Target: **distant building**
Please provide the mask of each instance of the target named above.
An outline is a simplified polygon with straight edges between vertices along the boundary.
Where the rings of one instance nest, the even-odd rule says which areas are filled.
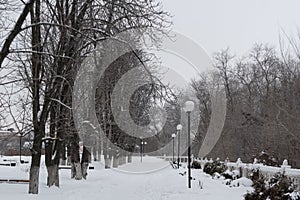
[[[18,133],[12,129],[8,130],[0,130],[0,155],[5,155],[10,156],[15,155],[19,155],[20,149],[20,137]],[[25,155],[30,155],[30,151],[28,145],[23,145],[26,144],[29,142],[29,134],[21,138],[21,146],[22,154]]]

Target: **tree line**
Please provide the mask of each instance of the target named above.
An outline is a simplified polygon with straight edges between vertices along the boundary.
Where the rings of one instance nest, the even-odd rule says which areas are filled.
[[[298,39],[284,35],[280,40],[280,46],[279,50],[267,44],[255,44],[251,50],[244,57],[233,56],[228,48],[214,54],[213,59],[216,71],[212,74],[202,74],[199,79],[194,80],[192,85],[200,103],[200,124],[198,129],[198,133],[194,141],[194,152],[197,156],[197,152],[206,134],[211,115],[209,86],[211,82],[211,77],[218,76],[227,96],[227,109],[225,123],[221,137],[213,150],[208,156],[234,160],[240,157],[243,161],[250,162],[262,152],[266,152],[278,161],[282,163],[283,159],[288,159],[290,164],[295,167],[299,167],[299,129],[300,105],[299,101],[300,93],[300,73],[299,46]]]
[[[3,32],[7,33],[4,37],[1,44],[0,59],[1,73],[2,71],[1,86],[7,91],[2,94],[1,102],[5,111],[13,106],[7,100],[7,96],[12,97],[19,112],[10,112],[15,125],[26,124],[19,129],[32,129],[34,133],[33,145],[31,149],[32,155],[30,173],[29,193],[38,194],[39,175],[42,151],[42,143],[45,142],[45,161],[48,173],[48,187],[54,185],[59,186],[58,166],[61,159],[65,159],[65,149],[68,148],[68,155],[71,159],[72,177],[79,180],[86,177],[86,169],[91,158],[91,146],[84,146],[81,161],[79,154],[79,135],[75,125],[72,109],[72,92],[77,73],[85,57],[99,47],[99,42],[112,38],[122,32],[136,29],[147,28],[147,32],[135,32],[134,37],[141,37],[143,33],[148,35],[154,43],[158,44],[162,35],[166,35],[170,26],[169,14],[162,10],[161,4],[152,0],[146,1],[130,0],[90,0],[86,1],[70,0],[31,0],[19,3],[22,9],[10,31],[1,26]],[[114,126],[109,104],[113,87],[114,81],[133,66],[137,67],[145,64],[148,59],[147,55],[141,51],[133,51],[117,60],[108,71],[105,78],[100,81],[96,98],[98,115],[102,127],[110,140],[123,148],[131,149],[134,142],[131,137],[121,136],[122,132]],[[143,107],[150,103],[149,98],[157,97],[159,90],[163,90],[164,86],[156,78],[145,90],[150,91],[143,100]],[[111,159],[112,156],[119,157],[119,153],[107,146],[105,141],[100,138],[95,138],[96,143],[101,142],[105,156]],[[15,9],[9,1],[1,1],[0,13],[4,15]],[[154,76],[151,72],[144,76]],[[137,113],[136,115],[143,115],[146,113]],[[1,21],[1,25],[6,23]]]

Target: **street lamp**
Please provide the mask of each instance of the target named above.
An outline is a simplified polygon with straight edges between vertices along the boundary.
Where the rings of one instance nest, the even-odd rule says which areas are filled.
[[[174,164],[174,152],[175,140],[176,134],[173,133],[171,136],[172,136],[173,144],[173,154],[172,161]]]
[[[143,143],[143,155],[144,157],[145,149],[145,145],[147,145],[147,142],[145,140]]]
[[[191,170],[190,166],[191,162],[191,155],[190,138],[190,115],[191,113],[194,109],[194,102],[192,101],[188,101],[186,102],[185,103],[184,108],[183,108],[186,113],[187,113],[188,119],[188,188],[191,188]]]
[[[147,143],[145,140],[144,142],[141,138],[141,146],[140,144],[141,148],[140,150],[141,156],[141,162],[142,164],[142,159],[144,152],[144,147]]]
[[[179,164],[180,166],[179,162],[180,164],[180,131],[182,130],[182,126],[183,125],[179,124],[177,126],[178,142],[178,149],[177,154],[178,152],[177,160],[177,164],[179,170]]]
[[[143,144],[143,140],[141,139],[140,146],[140,150],[141,160],[141,164],[142,162],[142,155],[143,149],[142,148]]]
[[[21,144],[22,146],[22,140],[23,134],[22,133],[18,133],[19,139],[19,155],[20,163],[21,165],[22,161],[21,157],[22,151],[21,146],[22,148]]]

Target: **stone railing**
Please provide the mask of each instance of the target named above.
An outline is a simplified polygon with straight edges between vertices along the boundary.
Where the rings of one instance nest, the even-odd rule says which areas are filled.
[[[283,163],[280,167],[267,166],[262,164],[255,163],[251,164],[242,163],[240,159],[238,159],[236,163],[232,162],[225,161],[225,163],[230,170],[237,170],[239,171],[241,176],[243,177],[250,178],[250,177],[253,172],[253,170],[257,169],[259,171],[259,175],[264,177],[268,179],[272,178],[276,173],[283,173],[292,180],[295,186],[297,191],[300,191],[300,169],[294,169],[289,165],[288,164],[286,160]]]
[[[173,156],[169,156],[163,155],[165,156],[157,156],[157,158],[163,159],[167,161],[171,161],[173,160]],[[179,158],[181,163],[187,163],[188,161],[188,156],[180,156]],[[174,158],[174,161],[178,162],[177,161],[178,157],[176,155]],[[194,159],[193,155],[192,157],[191,155],[191,161],[195,160]]]
[[[273,176],[278,172],[283,173],[291,179],[296,187],[296,191],[300,191],[300,169],[293,169],[289,164],[288,166],[287,160],[284,160],[283,164],[279,167],[267,166],[262,164],[254,163],[243,163],[240,158],[235,162],[229,162],[228,160],[224,162],[228,168],[232,171],[234,170],[238,170],[240,174],[240,176],[248,178],[250,178],[251,174],[252,174],[254,169],[260,170],[259,171],[259,175],[263,176],[268,179],[269,179]],[[192,161],[194,160],[198,161],[201,165],[202,170],[204,167],[205,163],[214,161],[211,158],[210,160],[204,159],[200,159],[194,158],[192,155]],[[159,156],[157,157],[168,161],[172,161],[173,157],[171,156]],[[185,156],[181,156],[180,158],[180,162],[186,163],[189,157]],[[175,157],[174,160],[177,161],[177,157]]]

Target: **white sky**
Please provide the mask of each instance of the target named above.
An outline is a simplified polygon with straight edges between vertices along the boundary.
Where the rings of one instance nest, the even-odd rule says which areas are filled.
[[[173,30],[190,38],[205,50],[210,58],[213,53],[229,47],[233,55],[244,56],[252,48],[255,43],[267,43],[279,49],[279,35],[284,31],[288,35],[294,35],[300,27],[300,0],[184,0],[161,0],[164,10],[169,12],[173,17]],[[176,70],[176,74],[172,72],[166,74],[166,81],[176,85],[186,86],[188,83],[188,79],[196,77],[197,73],[190,65],[173,56],[162,56],[163,65],[170,66]],[[193,53],[193,49],[187,49],[191,54]]]
[[[277,46],[279,33],[282,27],[288,34],[294,33],[300,26],[300,0],[184,0],[162,0],[163,5],[165,10],[169,11],[173,15],[174,29],[175,30],[190,37],[203,46],[210,55],[214,52],[229,47],[235,54],[240,55],[245,53],[252,47],[254,43],[267,43]]]

